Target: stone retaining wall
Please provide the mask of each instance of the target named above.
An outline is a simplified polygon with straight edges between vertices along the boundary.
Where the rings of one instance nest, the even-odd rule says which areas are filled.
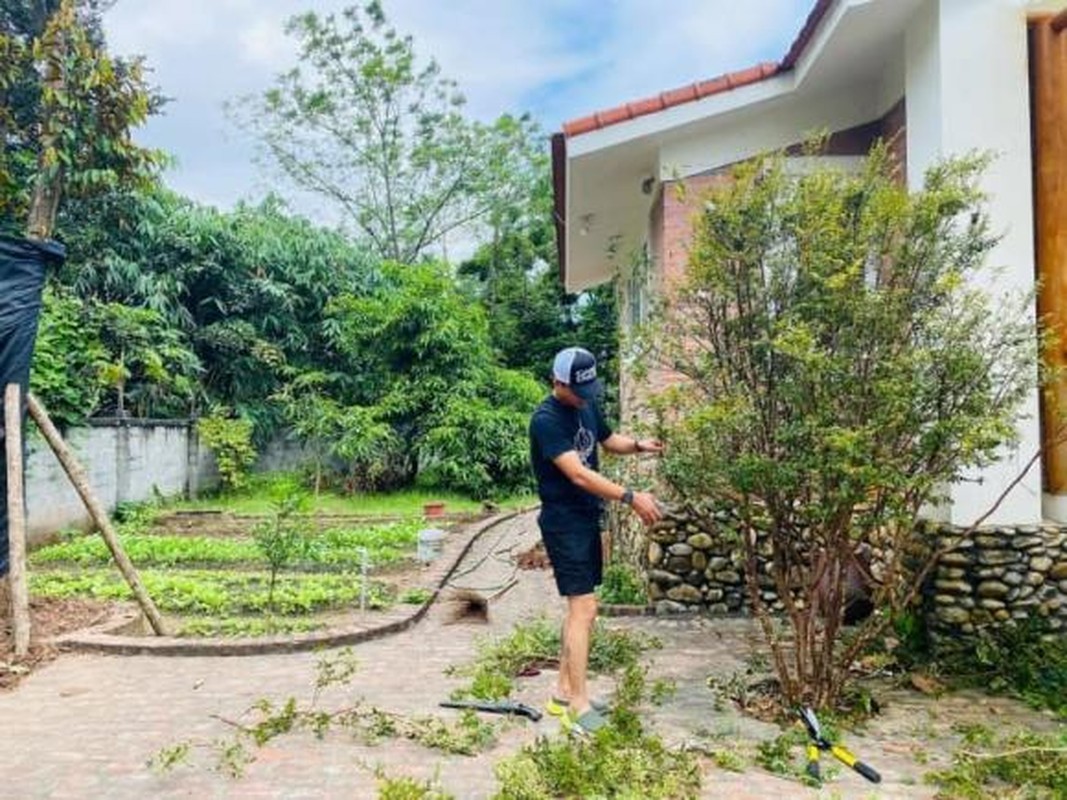
[[[1053,631],[1067,627],[1067,526],[986,527],[963,539],[963,529],[949,526],[921,529],[917,536],[940,549],[952,547],[939,560],[923,590],[923,611],[931,634],[939,641],[966,640],[983,627],[1036,617],[1045,618]],[[673,511],[644,535],[638,560],[647,573],[649,598],[658,613],[697,611],[717,614],[741,611],[749,604],[744,583],[744,557],[727,511],[710,512],[691,509],[684,512]],[[760,558],[762,599],[774,610],[782,610],[766,561]],[[875,546],[872,572],[879,577],[881,552]],[[625,542],[633,539],[632,532],[620,536]]]

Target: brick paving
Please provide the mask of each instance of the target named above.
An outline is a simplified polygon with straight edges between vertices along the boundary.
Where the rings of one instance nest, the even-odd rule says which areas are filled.
[[[380,765],[389,773],[437,779],[458,798],[487,798],[496,790],[492,765],[541,733],[556,734],[557,724],[547,717],[539,723],[517,722],[506,725],[495,748],[477,757],[445,756],[410,742],[390,740],[372,748],[355,742],[343,731],[330,732],[323,741],[304,733],[281,737],[262,749],[244,777],[236,780],[210,771],[203,756],[162,776],[147,768],[146,761],[161,748],[185,739],[209,740],[227,735],[227,726],[216,717],[234,719],[258,699],[311,701],[317,653],[218,657],[125,656],[78,653],[66,655],[0,698],[0,798],[105,798],[117,800],[151,798],[376,798],[375,768]],[[518,572],[519,583],[491,605],[489,625],[450,624],[448,603],[437,603],[420,623],[401,633],[353,646],[361,667],[349,686],[327,690],[319,707],[338,708],[357,697],[386,710],[407,714],[454,713],[436,707],[461,680],[444,675],[445,667],[470,660],[477,636],[506,633],[517,621],[542,613],[557,619],[563,611],[548,572]],[[651,721],[671,743],[690,742],[707,732],[754,741],[775,736],[777,729],[716,708],[704,681],[710,672],[726,675],[742,667],[755,631],[746,620],[611,619],[610,624],[655,633],[665,645],[653,654],[654,675],[676,679],[679,693],[664,706],[648,711]],[[843,774],[821,794],[751,768],[744,774],[728,773],[706,765],[705,798],[932,798],[911,751],[898,745],[907,726],[918,719],[922,710],[904,703],[881,722],[886,736],[852,741],[854,748],[883,771],[887,782],[874,789],[852,774]],[[523,514],[486,532],[465,557],[452,581],[457,585],[482,588],[505,584],[515,570],[508,559],[537,540],[534,514]],[[554,683],[554,672],[520,680],[517,699],[540,707]],[[597,679],[593,690],[609,691],[610,681]]]

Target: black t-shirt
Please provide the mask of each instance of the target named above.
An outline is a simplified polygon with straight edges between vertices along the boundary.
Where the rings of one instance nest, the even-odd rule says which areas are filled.
[[[612,433],[596,403],[588,403],[581,409],[573,408],[562,403],[550,395],[535,411],[530,422],[530,448],[532,465],[538,484],[538,492],[542,502],[541,523],[544,528],[552,530],[565,530],[574,525],[594,525],[598,523],[601,506],[600,498],[579,488],[566,477],[552,461],[570,450],[576,451],[583,464],[594,471],[598,470],[597,443],[606,440]]]

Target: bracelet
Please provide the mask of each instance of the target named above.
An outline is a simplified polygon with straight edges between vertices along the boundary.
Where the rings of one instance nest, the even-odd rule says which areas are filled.
[[[626,488],[619,501],[627,505],[632,505],[634,497],[634,493],[632,489]]]

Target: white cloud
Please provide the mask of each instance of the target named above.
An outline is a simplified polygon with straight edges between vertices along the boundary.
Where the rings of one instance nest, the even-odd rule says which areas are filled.
[[[615,0],[590,4],[584,0],[385,0],[386,11],[399,31],[413,35],[419,55],[438,59],[445,74],[456,79],[468,98],[468,111],[482,120],[506,112],[533,111],[550,130],[565,120],[625,101],[783,55],[814,0]],[[115,52],[145,54],[163,93],[174,98],[164,117],[153,120],[139,138],[176,154],[182,166],[167,177],[176,189],[226,206],[244,196],[261,196],[266,181],[253,161],[253,145],[224,117],[224,102],[268,88],[276,74],[295,64],[295,47],[282,31],[285,19],[310,7],[322,14],[342,9],[345,0],[122,0],[107,14],[106,25]]]

